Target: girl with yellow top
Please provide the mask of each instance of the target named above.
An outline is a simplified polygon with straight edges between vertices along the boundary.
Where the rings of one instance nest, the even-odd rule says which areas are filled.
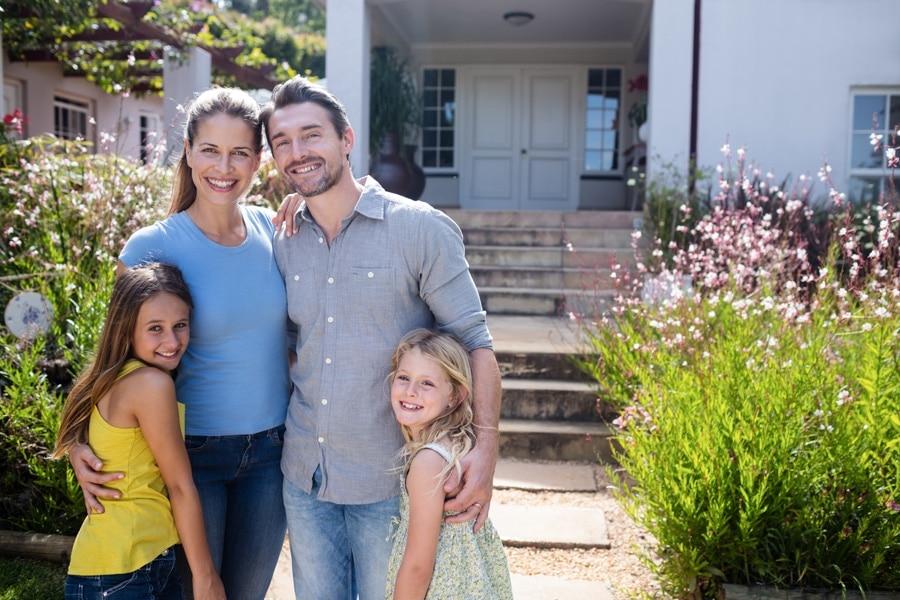
[[[121,273],[114,285],[106,320],[93,361],[78,379],[66,401],[54,457],[63,456],[74,444],[89,443],[108,470],[123,472],[125,476],[112,484],[121,494],[120,500],[103,499],[104,512],[87,516],[76,538],[66,581],[66,600],[89,600],[113,597],[122,600],[182,600],[182,585],[175,566],[174,544],[182,543],[193,574],[193,591],[195,600],[224,600],[224,587],[215,570],[206,541],[201,508],[183,440],[183,408],[176,401],[173,374],[188,344],[192,298],[178,268],[153,262]]]

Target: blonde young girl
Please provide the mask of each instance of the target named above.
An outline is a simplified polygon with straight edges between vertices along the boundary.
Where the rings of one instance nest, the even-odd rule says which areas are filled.
[[[215,570],[206,542],[202,513],[183,440],[181,407],[176,401],[173,374],[188,344],[192,298],[179,270],[172,266],[153,263],[122,272],[115,282],[106,320],[94,359],[75,384],[66,401],[54,457],[59,458],[77,443],[89,443],[108,470],[124,472],[124,477],[109,485],[121,493],[121,499],[104,501],[104,513],[88,514],[76,538],[66,581],[66,600],[83,600],[113,597],[125,600],[149,599],[182,600],[182,585],[175,567],[174,545],[182,543],[193,574],[194,599],[224,600],[224,587]]]
[[[487,600],[511,599],[512,595],[506,558],[500,538],[489,519],[476,534],[471,523],[447,524],[444,520],[443,506],[445,501],[444,483],[451,470],[459,468],[459,461],[473,446],[475,439],[471,394],[472,377],[468,351],[455,336],[418,328],[403,337],[393,355],[390,392],[393,411],[407,441],[403,451],[406,461],[400,504],[401,516],[390,562],[386,598],[396,600],[458,600],[466,597]]]

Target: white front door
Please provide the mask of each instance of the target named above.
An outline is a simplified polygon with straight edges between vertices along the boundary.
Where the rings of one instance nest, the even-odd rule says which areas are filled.
[[[470,209],[529,210],[576,210],[578,201],[578,146],[576,140],[577,99],[575,95],[576,70],[565,67],[475,67],[462,70],[461,91],[465,100],[459,107],[460,122],[464,124],[461,134],[460,207]]]

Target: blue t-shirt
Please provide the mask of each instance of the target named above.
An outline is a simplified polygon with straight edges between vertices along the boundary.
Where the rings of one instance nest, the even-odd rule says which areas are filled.
[[[185,429],[186,435],[236,435],[251,434],[284,424],[289,398],[289,376],[287,356],[287,311],[285,286],[274,258],[272,212],[263,208],[240,205],[247,234],[243,243],[234,247],[222,246],[207,238],[184,211],[132,234],[118,258],[128,267],[153,261],[175,265],[181,269],[194,301],[189,346],[179,366],[176,387],[178,400],[186,405]]]

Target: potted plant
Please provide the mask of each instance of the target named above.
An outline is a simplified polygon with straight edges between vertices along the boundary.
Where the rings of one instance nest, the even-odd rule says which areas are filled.
[[[388,191],[409,195],[412,175],[410,166],[400,153],[403,142],[417,138],[420,115],[420,104],[418,92],[406,62],[391,46],[373,47],[370,76],[370,151],[372,158],[370,172]]]

